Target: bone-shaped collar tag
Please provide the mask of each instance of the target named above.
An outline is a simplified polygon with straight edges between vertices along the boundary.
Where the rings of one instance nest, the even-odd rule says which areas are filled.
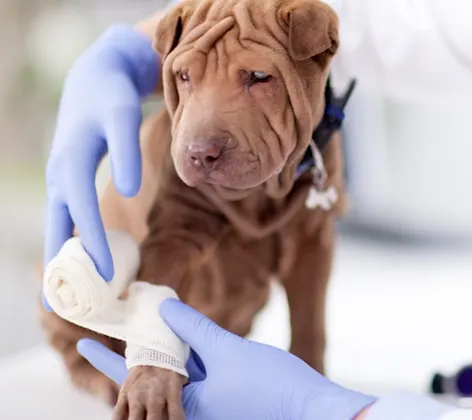
[[[305,202],[305,206],[309,209],[314,209],[319,207],[323,210],[328,211],[331,209],[338,199],[338,195],[336,190],[334,186],[331,186],[327,189],[322,191],[318,190],[313,184],[309,190],[309,192]]]
[[[334,186],[331,186],[325,189],[325,184],[327,180],[327,172],[325,168],[323,159],[319,149],[312,139],[310,146],[312,152],[314,165],[311,170],[313,180],[313,184],[310,188],[305,204],[308,209],[314,209],[318,207],[326,211],[331,209],[338,199],[338,195]]]

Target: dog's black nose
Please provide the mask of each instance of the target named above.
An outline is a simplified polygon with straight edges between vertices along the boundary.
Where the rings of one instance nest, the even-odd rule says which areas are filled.
[[[218,140],[209,140],[195,141],[190,144],[187,151],[191,163],[194,167],[205,169],[206,171],[210,171],[214,169],[226,146],[226,141]]]

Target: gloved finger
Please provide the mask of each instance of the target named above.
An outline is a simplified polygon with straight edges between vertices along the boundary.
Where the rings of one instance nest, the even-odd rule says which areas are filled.
[[[47,265],[58,253],[65,242],[72,236],[73,230],[73,223],[67,206],[59,200],[53,198],[48,201],[48,205],[46,219],[46,232],[45,246],[44,265],[43,269],[45,269]],[[43,294],[42,299],[42,303],[46,310],[53,311]]]
[[[71,215],[80,236],[85,249],[93,261],[99,273],[106,281],[110,281],[113,277],[113,262],[110,250],[108,245],[102,220],[99,211],[97,193],[95,185],[95,178],[98,165],[106,150],[106,143],[103,141],[96,150],[78,150],[76,158],[65,172],[64,176],[68,191],[68,204]]]
[[[46,309],[48,312],[52,312],[53,311],[51,306],[49,304],[44,294],[42,294],[42,304],[45,310]]]
[[[142,119],[141,105],[139,95],[129,79],[125,78],[118,78],[113,84],[115,93],[106,96],[104,107],[105,135],[107,141],[110,158],[112,178],[117,191],[121,194],[127,197],[134,196],[139,191],[141,184],[142,171],[141,154],[139,139],[140,130]]]
[[[122,385],[128,376],[128,370],[126,366],[125,359],[121,356],[112,351],[100,343],[90,339],[82,339],[77,344],[77,350],[89,363],[117,384]]]
[[[198,406],[200,402],[199,400],[200,394],[204,386],[204,382],[199,382],[195,383],[191,383],[183,388],[182,397],[182,403],[185,413],[187,420],[191,420],[201,418],[198,414],[199,408]]]
[[[206,370],[204,365],[197,353],[191,348],[188,362],[187,360],[186,368],[189,374],[189,378],[191,382],[196,382],[204,380],[206,377]]]
[[[52,198],[48,200],[47,209],[45,229],[45,244],[44,267],[57,255],[63,245],[73,234],[73,223],[67,205],[58,199]]]
[[[235,336],[227,331],[221,328],[205,316],[179,300],[175,299],[166,299],[160,306],[160,313],[164,320],[173,331],[185,342],[193,349],[197,352],[204,364],[207,372],[211,369],[210,363],[220,358],[221,354],[225,354],[225,350],[235,344]]]

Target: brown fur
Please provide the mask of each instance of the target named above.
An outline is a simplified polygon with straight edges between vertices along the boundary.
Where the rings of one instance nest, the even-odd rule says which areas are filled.
[[[324,154],[329,184],[335,185],[341,198],[333,211],[309,210],[302,205],[312,181],[309,172],[294,182],[294,171],[308,145],[311,133],[321,119],[329,62],[337,47],[337,20],[331,9],[316,0],[204,0],[200,2],[187,0],[170,11],[157,27],[155,47],[164,61],[162,78],[167,108],[145,121],[141,134],[143,158],[143,185],[137,196],[130,199],[122,198],[110,183],[100,204],[105,227],[128,230],[141,244],[142,261],[139,278],[155,284],[166,284],[176,289],[180,297],[223,327],[243,337],[249,332],[255,315],[267,302],[271,277],[277,276],[286,288],[291,313],[292,341],[291,351],[320,372],[324,371],[325,329],[325,300],[335,242],[335,219],[344,209],[340,137],[337,133]],[[145,420],[146,411],[156,419],[184,419],[183,411],[179,405],[182,377],[159,368],[134,368],[120,393],[114,419]],[[122,344],[75,327],[42,310],[42,321],[52,345],[63,354],[73,381],[110,402],[116,399],[117,389],[77,354],[75,344],[79,337],[96,337],[116,351],[123,352]],[[189,161],[189,147],[195,145],[206,147],[210,141],[220,141],[224,132],[224,148],[215,169],[205,170]],[[241,69],[267,72],[275,76],[268,83],[248,86]],[[183,70],[190,74],[190,82],[178,80]],[[148,32],[153,27],[148,21],[144,26]],[[183,31],[179,40],[176,34],[180,26]]]

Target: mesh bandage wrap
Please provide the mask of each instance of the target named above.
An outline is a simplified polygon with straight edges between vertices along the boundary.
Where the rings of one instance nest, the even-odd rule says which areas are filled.
[[[189,348],[176,336],[159,315],[159,305],[167,298],[178,298],[174,290],[165,286],[157,286],[141,281],[135,281],[140,262],[138,246],[130,234],[118,231],[108,231],[107,237],[113,259],[115,273],[112,281],[107,284],[98,273],[91,259],[83,248],[80,238],[74,237],[67,241],[59,253],[48,265],[45,271],[43,282],[43,291],[52,309],[62,318],[79,326],[109,337],[125,341],[127,345],[125,355],[128,369],[137,366],[154,366],[171,370],[188,377],[185,367],[189,354]]]

